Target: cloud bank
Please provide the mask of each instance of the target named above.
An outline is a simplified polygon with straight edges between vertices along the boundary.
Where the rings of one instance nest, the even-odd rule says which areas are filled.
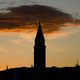
[[[47,6],[41,5],[23,5],[25,6],[14,7],[6,9],[9,11],[6,13],[0,13],[0,30],[3,31],[8,31],[21,32],[29,30],[27,31],[31,32],[33,31],[37,28],[38,24],[38,21],[40,21],[44,32],[47,33],[49,33],[60,30],[62,26],[66,27],[65,24],[69,23],[73,24],[74,21],[75,24],[79,24],[80,22],[80,20],[73,19],[72,15],[69,14],[65,12],[61,11],[58,9]]]

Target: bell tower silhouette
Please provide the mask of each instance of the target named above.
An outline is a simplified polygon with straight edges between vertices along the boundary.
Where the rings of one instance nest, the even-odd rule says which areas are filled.
[[[46,50],[45,41],[43,33],[40,22],[39,23],[37,34],[35,40],[34,53],[34,68],[41,68],[41,69],[46,67]]]

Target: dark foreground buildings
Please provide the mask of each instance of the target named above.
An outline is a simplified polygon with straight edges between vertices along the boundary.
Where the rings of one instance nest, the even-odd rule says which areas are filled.
[[[54,67],[48,68],[50,67],[46,67],[46,50],[45,41],[42,30],[40,23],[39,24],[39,25],[37,33],[35,40],[34,51],[34,67],[28,68],[24,67],[18,68],[8,69],[8,66],[6,70],[2,71],[0,71],[0,80],[80,80],[80,66],[78,64],[74,67],[66,67],[60,68]]]

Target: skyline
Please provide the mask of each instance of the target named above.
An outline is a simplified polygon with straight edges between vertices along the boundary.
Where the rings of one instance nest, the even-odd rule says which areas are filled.
[[[76,22],[74,22],[73,14],[78,11],[80,9],[76,10],[76,6],[74,6],[75,8],[75,10],[73,10],[74,8],[71,10],[72,7],[70,7],[70,9],[66,8],[67,6],[63,4],[62,3],[62,8],[60,7],[57,10],[58,6],[61,6],[61,2],[58,1],[58,2],[54,0],[54,1],[50,0],[50,2],[48,1],[43,0],[39,1],[33,0],[35,1],[30,0],[29,2],[35,4],[37,4],[35,13],[36,13],[37,17],[39,14],[41,21],[41,22],[43,29],[46,41],[47,51],[47,66],[55,66],[59,67],[68,66],[74,66],[76,65],[76,61],[78,60],[80,65],[80,62],[80,26],[80,22],[78,23],[77,24],[77,18],[75,18],[75,20]],[[22,66],[31,67],[29,66],[33,65],[33,51],[34,41],[38,24],[38,19],[36,19],[34,15],[32,16],[31,17],[32,13],[29,14],[28,23],[27,22],[27,18],[28,14],[27,13],[27,9],[24,9],[24,10],[21,8],[23,7],[21,3],[20,6],[14,8],[7,8],[13,11],[8,14],[4,12],[5,11],[1,9],[3,12],[1,12],[0,17],[0,25],[2,25],[0,28],[0,71],[2,67],[2,69],[4,69],[6,68],[6,64],[7,66],[8,64],[9,68],[16,67],[20,67]],[[44,8],[44,10],[47,10],[49,11],[45,17],[45,12],[45,11],[42,10],[42,15],[40,11],[39,13],[37,13],[37,9],[40,7]],[[23,8],[27,8],[29,7],[29,11],[31,6],[31,8],[33,8],[34,9],[32,5],[30,4],[30,7],[28,5],[24,5],[26,6]],[[77,2],[78,1],[74,0],[73,3],[71,3],[73,7],[73,5],[75,1]],[[53,6],[51,5],[55,2],[56,6]],[[20,9],[22,11],[21,12],[17,13]],[[5,2],[3,3],[6,4],[5,0],[1,2]],[[18,3],[19,5],[19,0],[18,1],[14,1]],[[60,10],[60,9],[65,8],[63,9],[66,11]],[[65,19],[65,26],[64,24],[64,20],[62,19]],[[57,25],[56,27],[55,21],[56,20]],[[65,3],[66,3],[65,0],[62,2]],[[57,12],[58,12],[58,14],[54,15]],[[26,13],[23,13],[22,10],[25,12]],[[45,19],[46,17],[47,15],[47,20]],[[6,3],[9,4],[9,1]],[[6,24],[3,24],[3,22],[6,23]],[[9,22],[10,24],[9,26],[8,24]],[[56,17],[59,16],[59,18]],[[34,19],[31,18],[34,17]],[[61,21],[61,22],[58,21],[62,20]],[[53,15],[49,15],[52,14],[53,14]],[[12,3],[11,1],[10,3]],[[79,6],[78,8],[80,8]],[[20,23],[20,27],[19,24]],[[55,16],[55,19],[54,17]],[[19,21],[20,19],[20,22]],[[14,24],[16,25],[13,25]],[[9,29],[10,28],[12,29]],[[64,7],[63,6],[64,5]]]

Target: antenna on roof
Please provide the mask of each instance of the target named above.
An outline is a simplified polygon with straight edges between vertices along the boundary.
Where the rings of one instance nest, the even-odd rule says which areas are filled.
[[[77,59],[77,62],[76,67],[79,67],[79,63]]]
[[[6,70],[8,70],[8,65],[6,65]]]

